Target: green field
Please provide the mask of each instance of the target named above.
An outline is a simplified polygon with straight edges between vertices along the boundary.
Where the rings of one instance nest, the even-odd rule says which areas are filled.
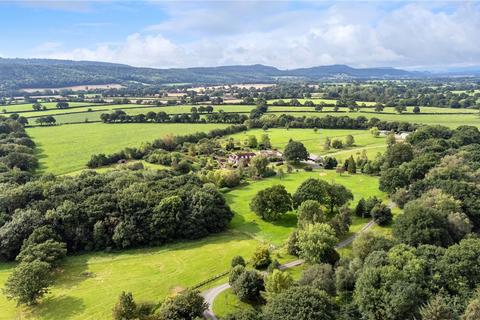
[[[365,112],[359,111],[361,112],[347,112],[343,113],[333,112],[299,112],[287,113],[290,115],[298,117],[310,117],[314,116],[319,117],[326,117],[327,115],[334,116],[345,116],[354,117],[363,116],[368,119],[373,118],[377,118],[384,121],[399,121],[432,125],[437,124],[447,126],[453,128],[463,125],[468,125],[480,127],[480,117],[478,113],[458,114],[419,114],[407,113],[403,114],[385,113]],[[275,112],[276,116],[280,116],[283,112]]]
[[[333,116],[348,116],[353,117],[364,116],[368,118],[373,117],[388,121],[406,121],[418,123],[447,125],[451,127],[455,127],[464,123],[474,125],[480,125],[480,118],[478,110],[472,109],[459,109],[432,107],[421,107],[421,114],[413,114],[413,107],[408,107],[404,113],[398,114],[394,108],[386,108],[380,113],[375,112],[371,106],[367,108],[363,108],[359,111],[351,112],[343,108],[338,112],[334,112],[332,107],[325,107],[322,112],[315,112],[313,107],[270,106],[268,112],[279,115],[283,113],[299,117],[306,116],[311,116],[324,117],[328,115]],[[36,117],[48,115],[53,115],[58,123],[85,122],[99,121],[101,113],[109,113],[121,109],[130,115],[145,114],[150,111],[158,112],[163,111],[169,114],[182,113],[190,113],[192,105],[166,106],[159,107],[130,104],[125,105],[100,105],[59,110],[54,108],[45,111],[31,112],[19,112],[20,115],[25,116],[30,119],[31,124],[35,124],[34,122]],[[247,114],[256,106],[250,105],[213,105],[214,112],[221,110],[227,112],[235,112]]]
[[[227,232],[200,240],[169,245],[157,248],[128,250],[117,253],[92,253],[67,258],[65,263],[50,294],[35,308],[16,308],[14,302],[6,300],[4,295],[0,294],[0,319],[40,319],[51,320],[78,319],[84,320],[111,319],[111,311],[121,291],[131,291],[137,301],[162,301],[166,295],[194,285],[213,276],[229,269],[232,257],[239,254],[249,257],[259,243],[238,232]],[[13,264],[2,264],[0,268],[0,281],[2,285],[13,268]]]
[[[26,307],[16,308],[14,303],[6,300],[4,296],[0,294],[0,319],[105,319],[110,318],[112,307],[115,303],[119,293],[123,290],[132,292],[137,301],[160,301],[167,295],[207,279],[228,269],[231,258],[236,255],[241,255],[248,259],[258,244],[257,239],[271,241],[276,244],[283,243],[296,224],[295,213],[290,213],[278,222],[272,223],[262,221],[248,209],[248,204],[255,193],[262,189],[277,183],[284,184],[290,192],[294,192],[300,183],[309,177],[320,178],[343,184],[353,191],[356,199],[373,195],[385,197],[378,189],[378,178],[361,175],[339,175],[332,171],[322,171],[289,173],[282,179],[275,177],[266,179],[232,190],[226,194],[227,201],[236,214],[231,224],[231,230],[222,234],[195,241],[185,242],[154,248],[127,250],[117,253],[107,253],[99,252],[68,257],[63,265],[52,291],[35,307],[30,309]],[[15,264],[0,264],[0,286],[4,283]],[[368,220],[354,218],[351,232],[357,231]],[[226,297],[231,303],[220,309],[220,313],[230,311],[236,303],[227,292]],[[294,277],[298,277],[300,270],[292,270]],[[225,277],[213,283],[224,283]]]
[[[257,239],[270,242],[276,245],[280,245],[285,241],[296,226],[296,215],[292,212],[287,214],[277,221],[273,222],[266,222],[260,218],[249,209],[249,204],[254,195],[259,191],[275,184],[283,184],[289,192],[294,193],[300,184],[308,178],[319,178],[344,185],[354,193],[354,202],[359,200],[362,197],[367,198],[375,195],[381,198],[386,198],[385,194],[378,190],[378,178],[360,174],[352,175],[344,174],[340,175],[333,170],[316,170],[312,172],[299,171],[298,173],[288,174],[284,178],[274,177],[265,179],[231,191],[225,194],[228,203],[235,213],[234,217],[231,224],[232,228],[243,232]],[[359,229],[368,220],[360,219],[354,219],[352,230]]]
[[[15,112],[21,114],[23,110],[24,111],[33,111],[33,103],[29,103],[31,104],[19,104],[0,106],[1,111],[2,110],[6,110],[8,112]],[[46,103],[41,103],[41,105],[46,107],[48,111],[49,110],[54,110],[58,112],[59,112],[66,109],[57,109],[56,107],[57,103],[55,102],[50,102]],[[70,107],[76,107],[80,106],[91,105],[95,103],[85,102],[69,102]],[[24,114],[32,114],[37,113],[37,112],[28,112]],[[38,111],[38,114],[39,113],[43,111]]]
[[[312,129],[291,129],[287,130],[278,128],[273,128],[266,131],[258,129],[248,131],[235,134],[230,136],[242,142],[250,135],[256,135],[258,142],[262,134],[268,134],[273,148],[283,150],[290,139],[302,142],[311,154],[320,155],[328,155],[336,157],[340,162],[352,155],[356,158],[359,155],[365,150],[369,159],[373,159],[378,152],[383,152],[386,146],[384,137],[373,137],[368,131],[364,130],[324,129],[320,129],[316,132]],[[331,139],[338,139],[344,142],[347,135],[353,135],[355,140],[355,145],[349,148],[324,150],[323,146],[327,136]]]
[[[40,161],[40,171],[58,174],[63,174],[84,168],[92,154],[117,152],[126,147],[134,147],[169,134],[181,135],[203,131],[207,132],[213,129],[226,127],[228,125],[216,124],[114,124],[93,123],[91,124],[82,124],[27,128],[27,132],[36,143]]]
[[[337,100],[336,99],[332,99],[314,98],[307,99],[299,98],[301,99],[296,99],[302,104],[304,104],[306,100],[307,101],[311,101],[315,104],[319,104],[319,103],[323,102],[326,104],[335,104]],[[285,98],[283,99],[273,99],[267,100],[267,104],[271,104],[276,101],[281,100],[282,100],[287,103],[292,99],[290,98]],[[367,106],[372,106],[376,104],[375,102],[361,101],[356,101],[359,106],[363,104]]]

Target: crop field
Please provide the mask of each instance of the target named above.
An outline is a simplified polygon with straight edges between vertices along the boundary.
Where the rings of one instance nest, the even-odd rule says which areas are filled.
[[[58,174],[63,174],[84,168],[92,154],[117,152],[126,147],[134,147],[169,134],[175,134],[179,135],[192,133],[226,127],[226,125],[217,124],[115,124],[91,123],[93,124],[81,124],[28,128],[27,132],[36,142],[40,160],[40,171]]]
[[[191,286],[229,269],[232,257],[236,255],[250,256],[258,244],[258,242],[240,233],[231,231],[200,240],[185,242],[154,248],[127,250],[117,253],[105,253],[99,252],[75,256],[67,258],[51,292],[39,305],[31,309],[26,307],[16,308],[14,302],[6,300],[4,294],[0,295],[0,319],[5,320],[15,319],[80,320],[110,319],[113,307],[121,291],[131,291],[137,301],[161,301],[166,296]],[[0,264],[0,286],[2,286],[14,266],[13,264]]]
[[[258,141],[259,141],[262,134],[268,134],[273,148],[283,150],[290,139],[302,142],[311,154],[320,155],[328,155],[336,157],[340,162],[352,155],[356,158],[365,149],[369,158],[373,159],[378,152],[383,152],[386,146],[384,137],[373,137],[368,130],[349,130],[327,129],[320,129],[316,132],[312,129],[291,129],[287,130],[278,128],[273,128],[266,131],[258,129],[240,133],[230,136],[236,139],[242,141],[250,135],[255,135]],[[323,146],[327,136],[332,140],[337,139],[345,142],[346,135],[352,135],[355,140],[354,146],[342,149],[336,149],[324,150]]]
[[[380,198],[386,198],[385,194],[378,190],[378,178],[360,174],[352,175],[344,174],[340,175],[333,170],[315,170],[312,172],[306,172],[302,171],[297,173],[287,174],[284,178],[276,177],[268,178],[231,191],[225,194],[228,203],[235,213],[234,217],[231,224],[232,228],[243,232],[261,241],[265,241],[270,242],[276,245],[280,245],[285,241],[297,225],[296,214],[292,212],[285,215],[279,220],[274,222],[265,222],[249,209],[249,204],[254,195],[259,191],[276,184],[283,184],[289,192],[293,193],[303,181],[309,178],[321,178],[327,181],[341,184],[351,190],[354,195],[354,202],[363,197],[367,198],[371,196],[376,196]],[[368,221],[364,219],[353,219],[352,231],[360,227]]]

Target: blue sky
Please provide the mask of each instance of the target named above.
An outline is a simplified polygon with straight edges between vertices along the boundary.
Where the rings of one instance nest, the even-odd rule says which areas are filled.
[[[359,67],[376,66],[392,66],[405,68],[436,69],[458,66],[480,66],[480,6],[479,2],[391,1],[339,1],[335,2],[319,1],[98,1],[18,1],[0,2],[0,57],[34,57],[117,62],[139,66],[162,67],[179,67],[261,63],[284,68],[292,68],[341,63]]]

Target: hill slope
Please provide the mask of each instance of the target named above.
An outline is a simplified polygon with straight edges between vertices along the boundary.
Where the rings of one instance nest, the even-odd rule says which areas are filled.
[[[39,59],[0,59],[0,88],[9,89],[40,87],[58,87],[62,86],[115,83],[134,81],[150,84],[175,83],[207,83],[211,84],[228,83],[270,82],[292,77],[312,80],[330,78],[372,79],[395,78],[414,78],[423,74],[391,68],[366,68],[360,69],[342,65],[323,66],[288,70],[281,70],[274,67],[261,65],[183,68],[164,69],[142,68],[119,64],[100,62]]]

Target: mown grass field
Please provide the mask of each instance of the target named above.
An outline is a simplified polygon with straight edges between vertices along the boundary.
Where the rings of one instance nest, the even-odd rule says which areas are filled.
[[[15,319],[74,320],[84,320],[111,319],[112,309],[121,291],[131,291],[137,301],[161,301],[168,295],[193,285],[229,269],[231,260],[236,255],[250,256],[258,242],[238,232],[226,232],[196,241],[179,243],[156,248],[149,248],[123,251],[119,253],[109,253],[97,252],[67,258],[51,292],[39,305],[31,309],[26,307],[16,308],[14,302],[6,300],[4,295],[0,294],[0,319],[5,320]],[[0,286],[2,286],[14,266],[13,264],[0,264]]]
[[[384,193],[378,190],[378,178],[360,174],[352,175],[344,174],[340,175],[333,170],[315,170],[311,172],[300,171],[292,174],[287,174],[282,178],[276,176],[271,178],[265,179],[233,190],[225,194],[228,203],[235,213],[235,215],[231,223],[231,228],[241,231],[261,241],[266,241],[279,246],[285,241],[296,226],[297,221],[295,212],[288,213],[276,222],[268,222],[263,220],[250,210],[249,205],[251,199],[255,196],[257,192],[276,184],[282,184],[289,192],[293,194],[300,184],[305,180],[309,178],[319,178],[331,182],[342,184],[352,191],[354,195],[354,201],[352,205],[362,197],[367,198],[371,196],[376,196],[382,198],[387,197]],[[365,219],[353,219],[352,230],[359,228],[368,221]]]
[[[117,152],[126,147],[134,147],[169,134],[181,135],[203,131],[207,132],[216,128],[226,127],[226,125],[218,124],[116,124],[91,123],[93,124],[82,124],[27,128],[27,132],[33,139],[37,145],[38,155],[40,159],[40,171],[58,174],[63,174],[84,168],[92,154]]]
[[[340,162],[352,155],[356,158],[365,150],[369,159],[374,159],[377,153],[385,150],[386,146],[384,137],[373,137],[368,130],[321,129],[316,132],[312,129],[291,129],[287,130],[279,128],[273,128],[266,131],[257,129],[239,133],[232,135],[233,138],[242,142],[250,135],[255,135],[259,142],[262,134],[268,134],[273,148],[283,151],[290,139],[297,141],[301,141],[306,147],[310,154],[321,155],[328,155],[336,157]],[[336,149],[324,150],[324,144],[327,137],[332,140],[336,139],[340,140],[344,143],[347,135],[352,135],[355,140],[355,145],[351,147],[346,147],[342,149]]]

